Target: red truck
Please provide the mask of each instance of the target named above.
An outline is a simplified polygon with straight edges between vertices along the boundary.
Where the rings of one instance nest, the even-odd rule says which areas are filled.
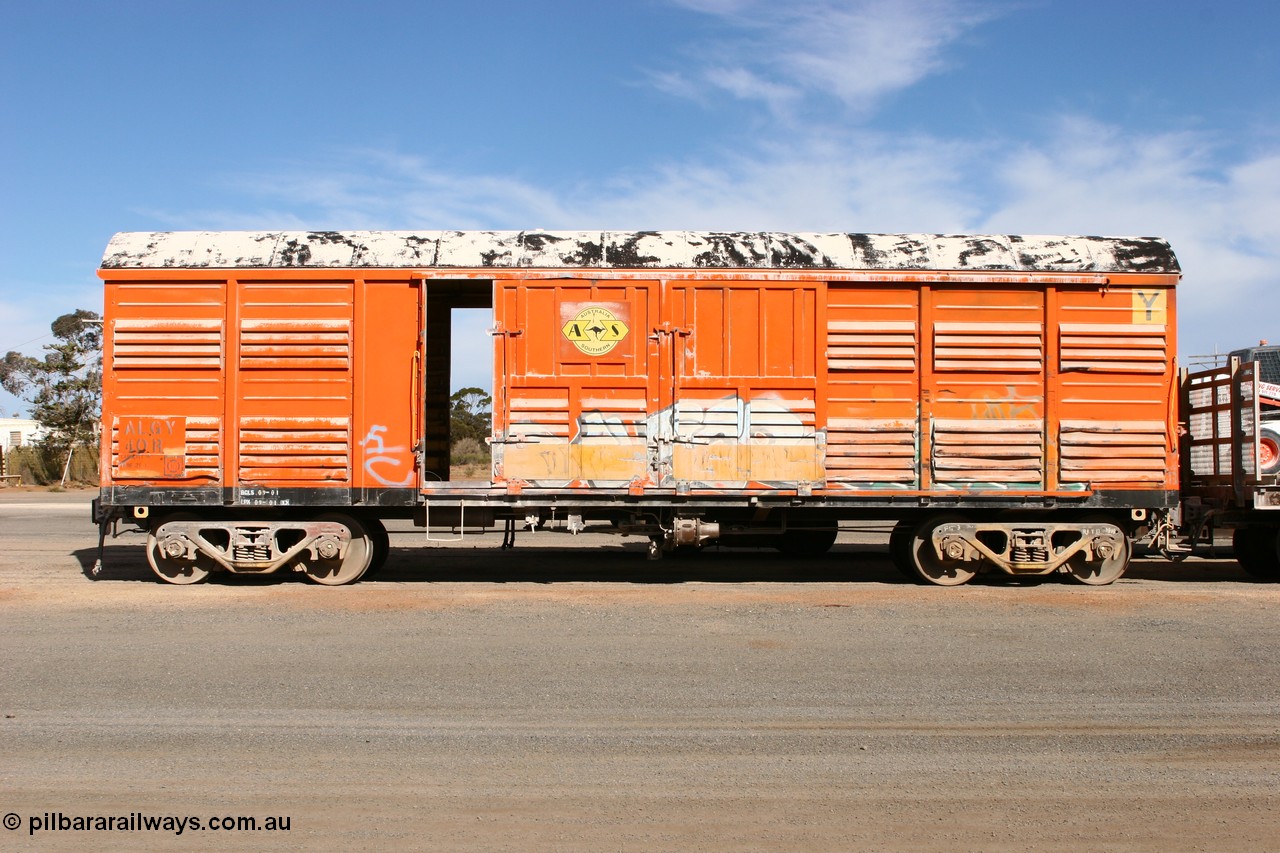
[[[1280,347],[1263,344],[1231,352],[1223,366],[1181,374],[1181,499],[1179,512],[1164,522],[1155,535],[1163,550],[1172,555],[1186,554],[1188,546],[1212,541],[1215,528],[1232,529],[1234,553],[1241,566],[1255,577],[1280,578]],[[1178,534],[1182,537],[1181,549],[1176,543]]]

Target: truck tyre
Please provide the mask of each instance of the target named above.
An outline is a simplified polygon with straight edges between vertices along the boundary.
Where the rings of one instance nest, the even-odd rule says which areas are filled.
[[[1258,444],[1258,455],[1259,473],[1267,475],[1280,473],[1280,433],[1275,426],[1264,425],[1259,429]]]
[[[1277,528],[1255,526],[1235,529],[1233,536],[1233,548],[1235,557],[1243,569],[1252,576],[1262,579],[1280,579],[1280,551],[1277,547]]]

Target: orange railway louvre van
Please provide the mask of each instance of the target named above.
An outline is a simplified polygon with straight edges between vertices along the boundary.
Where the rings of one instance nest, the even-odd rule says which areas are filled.
[[[147,557],[160,578],[192,583],[210,574],[296,571],[319,583],[352,583],[387,556],[386,518],[411,518],[424,527],[482,528],[561,523],[576,531],[595,521],[651,539],[651,554],[715,542],[769,544],[798,555],[829,549],[843,520],[893,520],[893,561],[912,577],[944,586],[963,583],[981,571],[1066,575],[1085,583],[1110,583],[1128,566],[1131,538],[1177,505],[1179,484],[1175,304],[1179,265],[1167,242],[1156,238],[667,232],[194,232],[117,234],[98,271],[106,286],[101,491],[95,511],[103,536],[117,519],[134,519],[148,529]],[[454,311],[489,309],[494,370],[490,476],[481,480],[450,479],[450,366]]]

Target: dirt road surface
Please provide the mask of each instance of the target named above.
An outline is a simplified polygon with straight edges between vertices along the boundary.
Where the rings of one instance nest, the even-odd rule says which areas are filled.
[[[395,528],[391,561],[380,574],[353,587],[323,589],[289,576],[174,587],[153,582],[136,533],[109,540],[103,577],[87,579],[96,544],[85,493],[45,494],[0,490],[0,813],[18,829],[0,828],[1,850],[501,850],[1258,851],[1280,849],[1280,585],[1253,582],[1226,557],[1136,561],[1129,576],[1109,589],[989,580],[955,590],[905,583],[888,562],[883,532],[850,532],[826,558],[799,562],[765,551],[706,552],[694,559],[648,562],[643,540],[547,533],[521,536],[514,552],[500,552],[498,536],[434,544],[410,527]],[[199,819],[201,828],[136,830],[127,821],[170,816]],[[60,821],[110,816],[126,822],[124,829],[56,829]],[[259,830],[210,828],[225,818],[255,817]],[[289,830],[262,830],[268,818],[288,818]]]

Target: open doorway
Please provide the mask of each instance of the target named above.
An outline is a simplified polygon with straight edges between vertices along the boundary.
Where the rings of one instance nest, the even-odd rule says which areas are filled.
[[[425,485],[459,479],[450,473],[455,442],[460,438],[475,436],[455,436],[452,412],[453,395],[460,390],[477,389],[491,399],[493,378],[493,343],[488,331],[493,325],[492,283],[487,281],[445,281],[427,280],[424,294],[425,366],[424,372],[423,423]],[[489,479],[489,447],[481,441],[479,448],[469,448],[470,464],[451,470],[462,471],[464,479]],[[467,400],[472,409],[478,409],[483,400],[472,393]]]
[[[452,312],[452,334],[450,467],[452,480],[490,480],[492,453],[488,442],[492,429],[493,385],[493,339],[490,333],[493,323],[493,309],[455,308]]]

